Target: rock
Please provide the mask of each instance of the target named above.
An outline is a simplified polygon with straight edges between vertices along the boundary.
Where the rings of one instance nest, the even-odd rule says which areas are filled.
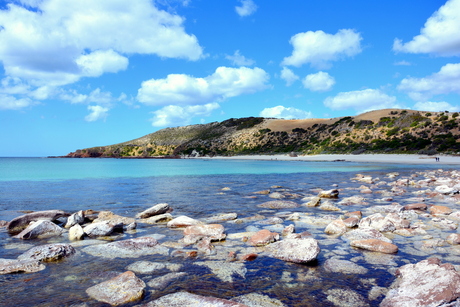
[[[361,211],[354,211],[352,212],[348,212],[344,214],[347,217],[354,217],[358,219],[359,221],[362,217],[362,215]]]
[[[319,207],[320,210],[331,211],[340,211],[341,209],[334,205],[329,201],[325,201],[327,202],[322,203]]]
[[[103,222],[94,222],[84,227],[83,230],[86,235],[90,237],[107,236],[113,233],[114,229],[114,226],[105,221],[101,221]]]
[[[238,217],[237,213],[223,213],[225,214],[220,214],[209,217],[205,219],[205,222],[210,224],[234,220]]]
[[[368,239],[364,240],[355,240],[350,242],[351,247],[356,247],[362,249],[373,251],[390,254],[397,253],[398,249],[396,245],[376,239]]]
[[[185,216],[180,216],[176,218],[175,218],[167,223],[167,227],[174,228],[184,227],[202,224],[201,222],[192,218]]]
[[[165,223],[170,221],[173,220],[173,216],[169,213],[164,213],[166,214],[163,214],[152,216],[148,218],[139,220],[139,222],[149,224]]]
[[[285,305],[279,300],[271,298],[269,296],[256,293],[250,293],[248,294],[242,295],[231,299],[231,300],[245,305],[251,307],[284,307],[287,305]]]
[[[324,264],[324,267],[326,271],[335,273],[352,274],[365,274],[369,271],[367,269],[363,267],[358,265],[353,262],[345,260],[341,260],[336,258],[331,258],[327,260],[326,260]]]
[[[71,245],[67,244],[49,244],[45,245],[42,245],[34,247],[17,257],[20,260],[35,260],[43,262],[51,262],[55,261],[72,256],[76,251]]]
[[[321,201],[321,198],[319,197],[312,197],[309,202],[308,201],[305,205],[308,207],[315,207],[319,205]]]
[[[288,201],[277,200],[273,201],[269,201],[258,205],[258,207],[263,208],[276,209],[295,208],[299,207],[300,206],[296,203],[292,201]]]
[[[7,259],[0,259],[0,275],[4,274],[17,273],[21,272],[22,273],[32,273],[40,271],[46,269],[45,265],[41,263],[37,260],[29,260]]]
[[[248,243],[254,246],[263,246],[279,240],[279,234],[274,232],[270,232],[269,230],[265,229],[259,231],[251,237],[248,241]]]
[[[432,215],[448,215],[452,213],[453,211],[449,207],[437,205],[432,205],[434,206],[430,206],[429,211]]]
[[[136,218],[140,219],[144,219],[148,218],[152,216],[163,214],[168,212],[169,209],[170,211],[170,206],[166,203],[161,203],[151,207],[136,215]]]
[[[171,273],[168,273],[161,276],[153,279],[148,282],[147,285],[153,289],[159,290],[163,290],[164,289],[170,284],[174,282],[178,279],[187,275],[187,273],[183,272],[175,272]]]
[[[125,231],[131,231],[136,229],[137,227],[137,223],[135,222],[132,223],[127,225],[126,224]]]
[[[214,254],[215,249],[214,245],[212,245],[211,241],[209,238],[205,237],[198,242],[196,246],[197,246],[198,250],[208,255]]]
[[[347,226],[345,227],[352,228],[358,225],[359,221],[359,219],[353,216],[348,218],[344,220],[343,219],[343,223]]]
[[[28,226],[31,222],[41,220],[54,221],[58,218],[68,216],[68,214],[63,211],[59,210],[48,210],[46,211],[41,211],[30,213],[17,217],[13,219],[8,223],[7,230],[10,234],[16,234],[20,232]]]
[[[113,306],[116,306],[139,300],[143,297],[145,287],[146,287],[145,283],[140,279],[131,271],[127,271],[109,280],[88,288],[85,292],[92,298],[101,302],[107,303]]]
[[[404,206],[404,210],[423,210],[421,211],[427,210],[427,205],[423,203],[412,203],[414,204],[409,204]]]
[[[46,220],[39,220],[32,223],[26,228],[14,237],[25,240],[30,239],[39,239],[48,238],[56,236],[60,236],[63,232],[63,229],[54,223],[50,221]]]
[[[401,267],[396,271],[396,279],[387,295],[380,304],[381,307],[425,306],[457,306],[460,295],[460,274],[455,270],[454,266],[448,263],[442,264],[438,258],[430,258],[414,264],[408,264]],[[449,303],[456,301],[453,305]]]
[[[225,239],[226,236],[224,232],[224,227],[220,224],[207,224],[205,225],[197,225],[189,226],[184,229],[184,235],[183,242],[186,244],[193,244],[204,238],[208,238],[212,241],[217,241]]]
[[[351,205],[362,204],[362,205],[366,204],[365,200],[366,199],[361,196],[353,196],[345,198],[338,202],[339,205],[343,205],[346,206]]]
[[[395,230],[396,230],[396,228],[392,222],[385,218],[382,214],[378,213],[371,215],[362,219],[359,223],[359,228],[373,228],[379,231],[384,232],[391,232]]]
[[[140,274],[151,274],[155,272],[156,271],[162,270],[166,268],[166,264],[160,262],[142,261],[138,261],[129,265],[126,269],[130,271],[133,271]]]
[[[317,241],[312,238],[306,238],[302,239],[286,239],[271,244],[267,247],[267,251],[271,254],[272,257],[286,261],[297,263],[306,263],[315,260],[320,251],[320,248]]]
[[[253,192],[253,194],[266,195],[268,195],[270,192],[270,190],[261,190],[263,191],[259,191]]]
[[[458,190],[452,187],[450,187],[446,185],[440,185],[435,188],[435,191],[446,195],[451,194],[458,193]]]
[[[277,192],[273,192],[268,195],[270,198],[277,199],[283,199],[286,197],[281,193]]]
[[[77,212],[72,214],[67,218],[67,222],[66,223],[65,228],[70,228],[75,225],[78,224],[82,225],[85,221],[84,212],[81,210]]]
[[[385,242],[391,243],[392,241],[384,236],[382,233],[377,230],[371,228],[368,228],[364,229],[356,229],[348,232],[344,234],[341,238],[347,240],[353,241],[354,240],[373,239],[377,239],[381,240]]]
[[[8,222],[4,220],[0,220],[0,228],[7,227],[8,223]]]
[[[254,253],[249,253],[251,254],[246,254],[241,256],[240,259],[242,261],[254,261],[258,256],[258,255]]]
[[[106,258],[137,258],[141,256],[158,254],[163,255],[169,255],[169,249],[165,247],[160,245],[157,240],[151,237],[139,237],[134,239],[130,239],[103,244],[88,246],[81,250],[85,252],[94,256],[100,256]]]
[[[244,279],[246,275],[247,271],[244,263],[231,262],[211,261],[205,261],[201,262],[195,262],[194,264],[196,265],[208,267],[218,278],[224,282],[232,283],[235,277],[238,276]]]
[[[330,189],[332,190],[327,190],[319,192],[318,197],[321,198],[338,198],[339,194],[339,190],[335,189]]]
[[[347,227],[343,221],[344,220],[338,219],[333,221],[326,227],[325,232],[326,234],[333,235],[341,235],[347,231]]]
[[[135,220],[134,218],[125,217],[118,215],[117,215],[110,211],[100,211],[98,215],[97,219],[94,220],[93,223],[104,222],[106,222],[112,225],[115,225],[119,224],[128,225],[136,221]]]
[[[84,231],[80,224],[74,224],[69,230],[68,237],[69,235],[69,240],[74,241],[78,240],[82,240],[84,236]]]
[[[143,305],[141,307],[162,307],[166,306],[171,307],[197,306],[210,307],[248,307],[247,305],[241,304],[236,302],[218,298],[212,297],[203,296],[186,292],[178,292],[176,293],[170,294],[160,297],[160,298]]]
[[[324,292],[327,294],[327,300],[331,302],[336,306],[341,307],[366,307],[370,306],[362,296],[356,292],[350,289],[340,289],[336,288],[334,289],[330,289]]]
[[[282,236],[287,236],[294,233],[295,229],[295,226],[292,224],[291,224],[287,226],[283,229],[282,234]]]
[[[449,235],[446,239],[446,240],[449,244],[454,245],[460,244],[460,234],[456,233],[453,233]]]

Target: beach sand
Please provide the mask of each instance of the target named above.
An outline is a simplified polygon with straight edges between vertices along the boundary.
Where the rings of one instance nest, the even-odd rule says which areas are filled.
[[[213,157],[212,159],[230,159],[253,160],[274,160],[297,161],[333,161],[342,160],[352,162],[383,163],[419,164],[460,165],[460,156],[455,156],[441,155],[433,156],[410,154],[367,154],[353,155],[349,154],[309,155],[292,157],[287,154],[281,154],[277,155],[256,155],[220,156]],[[436,161],[435,157],[438,157],[440,161]]]

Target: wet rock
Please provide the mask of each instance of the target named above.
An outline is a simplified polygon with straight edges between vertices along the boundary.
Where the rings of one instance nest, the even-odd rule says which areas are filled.
[[[168,273],[156,278],[150,280],[147,284],[150,288],[157,290],[162,290],[166,288],[167,286],[181,278],[187,275],[187,273],[183,272],[175,272],[171,273]]]
[[[253,192],[253,194],[266,195],[268,195],[270,192],[270,190],[263,190],[259,191]]]
[[[368,239],[364,240],[355,240],[350,242],[351,247],[356,247],[362,249],[378,252],[390,254],[397,253],[398,249],[396,245],[376,239]]]
[[[346,227],[351,228],[352,228],[358,225],[359,221],[359,219],[353,216],[348,218],[344,220],[343,219],[343,224],[344,223]]]
[[[145,219],[150,217],[153,216],[167,213],[170,208],[169,204],[165,203],[161,203],[151,207],[136,215],[136,218],[141,219]]]
[[[7,230],[10,234],[16,234],[20,232],[28,226],[31,222],[36,221],[42,220],[53,221],[57,220],[58,218],[68,216],[68,214],[63,211],[59,210],[48,210],[46,211],[41,211],[30,213],[17,217],[13,219],[8,223]]]
[[[331,211],[339,211],[342,210],[331,203],[333,202],[328,201],[324,201],[319,207],[320,210]]]
[[[69,230],[68,237],[69,235],[69,240],[73,241],[82,240],[84,236],[84,231],[80,224],[74,224]]]
[[[251,236],[251,237],[248,241],[248,243],[254,246],[263,246],[276,241],[279,240],[279,234],[274,232],[272,232],[266,229],[264,229],[259,231],[255,234]]]
[[[376,212],[385,213],[398,213],[404,210],[404,207],[397,203],[393,203],[393,204],[381,206],[375,206],[371,208]]]
[[[97,219],[94,220],[93,223],[104,222],[106,222],[112,225],[115,225],[119,224],[128,225],[136,221],[135,220],[134,218],[125,217],[118,215],[117,215],[110,211],[100,211],[98,215]]]
[[[210,239],[206,237],[206,238],[201,239],[197,244],[196,247],[197,245],[198,250],[208,255],[214,254],[215,252],[215,248],[212,244]]]
[[[327,300],[331,302],[336,306],[341,307],[366,307],[370,306],[362,296],[356,292],[350,289],[340,289],[336,288],[334,289],[330,289],[324,292],[327,294]]]
[[[196,265],[208,267],[212,272],[214,274],[220,279],[225,282],[233,282],[234,276],[240,276],[241,278],[245,278],[247,271],[244,263],[231,262],[209,261],[205,261],[201,262],[195,262],[194,264]]]
[[[148,218],[138,220],[140,221],[138,222],[149,224],[151,224],[166,223],[172,220],[173,220],[173,216],[169,213],[164,213],[166,214],[163,214],[152,216]]]
[[[292,224],[287,226],[283,229],[282,234],[282,236],[287,236],[294,233],[295,229],[295,226]]]
[[[133,272],[141,274],[151,274],[157,271],[162,270],[166,268],[166,264],[165,263],[146,261],[138,261],[129,265],[126,269]]]
[[[17,273],[32,273],[40,271],[46,269],[45,265],[41,263],[37,260],[29,260],[7,259],[0,259],[0,275],[4,274]]]
[[[296,203],[292,201],[288,201],[277,200],[273,201],[269,201],[258,205],[258,207],[263,208],[276,209],[295,208],[299,207],[299,204]]]
[[[248,307],[247,305],[241,304],[236,302],[218,298],[212,297],[203,296],[186,292],[178,292],[176,293],[170,294],[160,297],[160,298],[140,306],[141,307],[162,307],[166,306],[171,307],[195,306],[218,307]]]
[[[45,262],[51,262],[55,261],[72,256],[76,251],[71,245],[67,244],[45,244],[47,245],[42,245],[34,247],[17,257],[20,260],[35,260]]]
[[[283,199],[287,197],[285,196],[281,193],[277,192],[273,192],[268,195],[270,198],[277,199]]]
[[[222,213],[224,214],[220,214],[209,217],[205,219],[205,222],[210,224],[234,220],[238,217],[237,213]]]
[[[447,219],[435,217],[435,218],[432,219],[432,222],[433,226],[437,227],[437,228],[449,230],[453,230],[457,229],[458,225],[453,221]]]
[[[91,298],[101,302],[107,303],[113,306],[116,306],[139,300],[143,297],[145,287],[146,287],[145,283],[140,279],[131,271],[126,272],[121,274],[114,278],[96,285],[87,289],[86,292]]]
[[[458,193],[458,189],[451,187],[450,187],[447,185],[440,185],[435,188],[435,191],[445,195],[451,194]]]
[[[446,239],[447,242],[452,245],[456,245],[460,244],[460,234],[456,233],[453,233],[449,235]]]
[[[256,293],[251,293],[233,298],[231,300],[245,305],[251,307],[284,307],[287,305],[285,305],[279,300],[271,298],[269,296]]]
[[[251,254],[246,254],[241,256],[240,259],[242,261],[254,261],[258,256],[258,255],[254,253],[249,253]]]
[[[345,198],[338,202],[339,205],[349,206],[350,205],[357,205],[359,204],[363,205],[368,204],[364,201],[366,200],[364,197],[360,196],[353,196]]]
[[[452,213],[452,209],[449,208],[449,207],[437,205],[432,205],[434,206],[430,206],[429,211],[432,215],[448,215]]]
[[[226,236],[224,232],[224,227],[220,224],[206,224],[204,225],[195,225],[186,227],[183,232],[184,234],[183,242],[186,244],[193,244],[204,238],[208,238],[212,241],[219,241],[225,239]]]
[[[82,210],[79,211],[74,213],[69,216],[65,225],[64,228],[70,228],[75,225],[78,224],[82,224],[86,221],[85,220],[84,214]]]
[[[3,220],[0,220],[0,228],[6,227],[8,224],[8,222]]]
[[[272,257],[286,261],[298,263],[306,263],[315,260],[320,251],[320,248],[317,241],[312,238],[298,239],[286,239],[271,244],[267,247],[267,251],[271,254]]]
[[[460,295],[460,275],[451,264],[447,263],[442,264],[438,258],[430,258],[414,264],[408,264],[401,267],[396,271],[396,279],[387,295],[381,303],[380,307],[426,306],[457,306]],[[454,302],[456,303],[448,304]]]
[[[321,198],[338,198],[339,194],[339,190],[335,189],[330,189],[332,190],[327,190],[319,192],[318,197]]]
[[[347,217],[354,217],[358,219],[359,221],[362,217],[362,212],[360,211],[354,211],[352,212],[348,212],[344,214]]]
[[[352,262],[347,260],[341,260],[337,258],[331,258],[327,260],[326,260],[324,264],[324,267],[326,271],[335,273],[352,274],[365,274],[369,271],[367,269]]]
[[[167,227],[174,228],[184,227],[202,224],[201,222],[192,218],[185,216],[180,216],[176,218],[175,218],[167,223]]]
[[[427,210],[427,205],[423,203],[412,203],[414,204],[409,204],[404,206],[404,210],[419,210],[423,211]]]
[[[356,229],[348,232],[344,234],[341,238],[347,240],[353,241],[354,240],[374,239],[378,239],[381,240],[385,242],[391,243],[392,241],[383,235],[382,233],[375,229],[369,228],[365,228],[367,229]]]
[[[101,221],[103,222],[94,222],[84,227],[83,230],[86,235],[90,237],[107,236],[113,233],[114,231],[114,226],[105,221]]]
[[[138,238],[125,240],[104,244],[95,245],[86,247],[81,250],[85,252],[94,256],[100,256],[106,258],[137,258],[141,256],[158,254],[163,255],[169,255],[169,249],[159,244],[157,240],[151,237],[140,237]]]
[[[321,198],[319,197],[312,197],[306,204],[305,202],[305,206],[310,207],[314,207],[318,206],[321,202]]]
[[[333,221],[326,227],[325,232],[326,234],[333,235],[341,235],[347,231],[347,227],[342,219],[338,219]]]
[[[40,221],[33,222],[26,228],[14,237],[25,240],[32,239],[39,239],[48,238],[52,237],[59,236],[63,233],[63,229],[54,223],[50,221],[46,220],[38,220]]]

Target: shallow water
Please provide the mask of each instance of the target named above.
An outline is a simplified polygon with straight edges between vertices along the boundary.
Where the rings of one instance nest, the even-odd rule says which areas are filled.
[[[257,195],[252,192],[269,189],[305,196],[316,195],[315,188],[329,189],[336,183],[341,190],[340,198],[360,194],[357,190],[362,183],[349,181],[357,172],[383,178],[387,172],[398,171],[401,177],[412,173],[414,166],[409,169],[402,165],[379,165],[352,163],[324,162],[193,160],[128,160],[106,159],[2,159],[0,161],[0,220],[9,220],[29,210],[61,209],[70,212],[89,209],[108,210],[120,215],[131,217],[154,204],[166,202],[174,209],[173,216],[186,215],[199,220],[220,213],[237,212],[239,220],[259,214],[268,218],[278,215],[285,218],[287,211],[316,216],[330,216],[338,217],[346,211],[366,210],[356,205],[337,212],[322,211],[317,208],[302,207],[286,210],[263,210],[256,205],[272,199],[265,195]],[[228,239],[222,242],[215,242],[216,254],[210,256],[200,255],[193,259],[176,256],[173,248],[168,256],[147,256],[134,259],[107,259],[95,257],[81,251],[83,247],[77,247],[77,255],[61,262],[48,264],[45,270],[37,273],[0,275],[0,306],[67,306],[84,302],[91,306],[106,306],[89,298],[85,289],[127,270],[128,265],[141,260],[181,264],[187,275],[161,290],[147,289],[143,303],[166,294],[184,290],[198,294],[229,298],[248,293],[261,293],[280,300],[287,306],[333,306],[327,298],[329,289],[350,289],[362,295],[371,306],[377,305],[383,299],[382,295],[373,300],[367,295],[373,287],[388,287],[394,279],[391,273],[399,266],[426,258],[428,254],[456,260],[452,254],[438,250],[425,254],[415,255],[403,249],[395,255],[379,255],[350,248],[346,241],[325,235],[323,224],[315,225],[284,220],[282,227],[295,223],[297,233],[308,230],[319,242],[322,250],[316,262],[305,265],[289,263],[269,257],[262,252],[255,261],[238,263],[245,271],[244,275],[236,273],[224,278],[200,262],[214,261],[223,267],[229,266],[224,257],[230,249],[242,254],[253,250],[240,239]],[[31,246],[53,242],[67,242],[67,236],[45,240],[22,241],[11,237],[0,227],[0,258],[15,258]],[[181,231],[171,230],[162,225],[139,224],[137,231],[118,238],[123,239],[155,234],[165,235],[160,243],[175,242],[183,236]],[[368,269],[368,274],[327,273],[321,265],[333,255],[352,261]],[[268,227],[256,222],[223,222],[226,233],[231,234]],[[164,269],[151,274],[136,274],[146,282],[171,271]],[[395,242],[413,240],[415,245],[418,238],[394,237]],[[380,195],[364,195],[372,204]],[[404,205],[407,195],[393,198]],[[83,240],[81,244],[89,244],[91,240]],[[299,198],[292,200],[301,203]],[[416,166],[418,170],[426,169]]]

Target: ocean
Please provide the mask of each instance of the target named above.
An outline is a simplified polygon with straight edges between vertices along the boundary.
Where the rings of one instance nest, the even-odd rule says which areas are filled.
[[[26,212],[43,210],[58,209],[71,213],[81,210],[111,211],[119,215],[131,217],[155,204],[168,203],[173,209],[172,216],[185,215],[198,220],[222,213],[237,213],[241,223],[223,222],[227,234],[254,231],[268,227],[274,231],[294,223],[297,232],[309,231],[319,242],[322,250],[316,262],[303,265],[286,262],[269,257],[259,247],[257,260],[238,264],[244,273],[234,271],[229,279],[208,265],[210,261],[226,266],[225,258],[221,255],[233,249],[241,253],[252,250],[243,241],[233,239],[214,243],[217,253],[210,255],[201,255],[192,259],[181,257],[171,248],[170,254],[129,259],[123,258],[109,259],[94,257],[80,250],[86,244],[95,244],[93,240],[81,241],[75,256],[57,263],[48,263],[46,269],[37,273],[0,275],[0,306],[68,306],[85,303],[89,306],[107,306],[88,297],[85,290],[97,283],[126,271],[129,265],[139,260],[178,264],[187,275],[159,289],[147,288],[143,300],[131,304],[145,303],[166,294],[183,291],[229,299],[243,294],[254,293],[262,294],[281,301],[285,306],[333,306],[329,297],[330,290],[347,288],[352,290],[365,299],[368,304],[377,306],[383,295],[371,300],[368,293],[372,287],[387,288],[394,279],[392,272],[400,265],[425,258],[419,254],[400,253],[369,262],[369,254],[352,249],[339,238],[333,238],[324,234],[325,226],[294,222],[284,218],[294,212],[311,216],[331,216],[337,218],[348,210],[319,212],[317,208],[300,207],[295,209],[275,210],[259,208],[258,204],[271,200],[267,195],[253,194],[255,192],[268,189],[293,196],[291,200],[300,204],[303,197],[316,195],[318,189],[341,188],[340,198],[356,195],[361,183],[350,181],[358,173],[383,178],[389,172],[399,172],[401,176],[408,176],[417,171],[439,168],[448,169],[453,167],[439,164],[434,166],[340,162],[320,162],[202,159],[62,159],[40,158],[0,158],[0,220],[9,220]],[[10,237],[4,228],[0,228],[0,258],[13,259],[31,247],[48,243],[68,243],[66,235],[58,238],[25,241]],[[148,235],[163,235],[159,243],[176,242],[183,236],[181,231],[168,229],[165,225],[139,224],[136,232],[122,235],[99,243]],[[353,261],[368,270],[368,274],[339,274],[324,271],[322,265],[331,255]],[[164,269],[157,272],[136,275],[146,282],[168,272]],[[264,221],[275,216],[283,218],[282,224],[268,225]],[[381,196],[365,195],[370,203]],[[393,202],[404,202],[403,196],[395,196]],[[350,211],[363,209],[355,206]]]

